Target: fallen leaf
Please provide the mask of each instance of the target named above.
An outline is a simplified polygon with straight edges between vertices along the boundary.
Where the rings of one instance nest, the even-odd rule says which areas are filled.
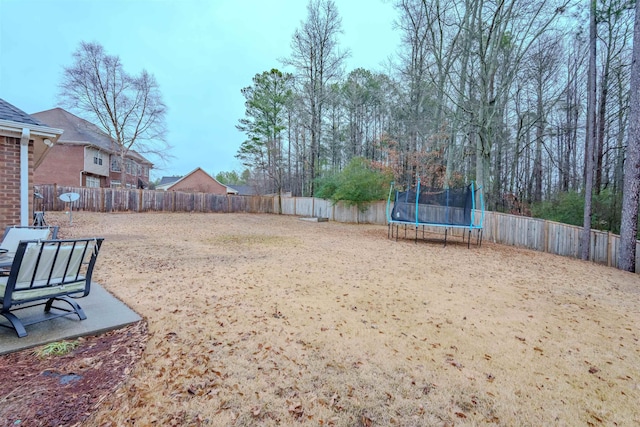
[[[304,411],[301,403],[300,402],[296,402],[291,404],[288,408],[288,411],[297,418],[299,418],[303,415]]]
[[[364,427],[372,427],[373,423],[373,421],[368,417],[364,415],[361,418],[361,425]]]

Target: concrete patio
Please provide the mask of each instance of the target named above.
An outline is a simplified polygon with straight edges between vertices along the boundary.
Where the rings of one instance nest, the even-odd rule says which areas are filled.
[[[13,329],[0,327],[0,355],[43,345],[52,342],[86,336],[99,334],[110,330],[117,329],[141,320],[140,316],[98,284],[92,282],[91,293],[86,297],[77,300],[88,318],[80,321],[76,315],[65,316],[27,326],[26,327],[28,335],[22,338],[18,337]],[[43,305],[19,311],[17,315],[22,319],[27,319],[32,316],[42,316]],[[0,316],[0,323],[8,326],[7,320]]]

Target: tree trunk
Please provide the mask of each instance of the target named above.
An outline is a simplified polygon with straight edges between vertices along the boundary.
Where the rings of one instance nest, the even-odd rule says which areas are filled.
[[[624,181],[622,215],[620,232],[621,238],[618,267],[623,270],[635,272],[637,222],[640,193],[640,2],[636,2],[632,62],[630,74],[629,140],[624,168]]]
[[[540,202],[542,199],[542,177],[543,173],[542,168],[542,140],[544,131],[545,121],[543,109],[543,80],[542,72],[537,75],[536,95],[537,99],[536,106],[536,135],[535,150],[533,170],[533,183],[534,185],[532,199],[535,202]]]
[[[596,0],[591,0],[590,5],[590,31],[589,54],[588,89],[587,112],[587,124],[585,156],[585,184],[584,193],[585,199],[583,220],[583,228],[580,241],[581,249],[581,260],[588,260],[590,253],[590,242],[592,197],[594,165],[594,145],[596,133],[595,124],[596,113],[595,109],[596,95],[596,6]]]
[[[608,93],[610,61],[611,61],[610,49],[606,47],[607,53],[605,60],[603,75],[601,80],[600,97],[598,112],[598,116],[597,125],[598,123],[595,151],[595,178],[594,189],[596,194],[600,194],[602,187],[602,172],[606,122],[606,112]]]

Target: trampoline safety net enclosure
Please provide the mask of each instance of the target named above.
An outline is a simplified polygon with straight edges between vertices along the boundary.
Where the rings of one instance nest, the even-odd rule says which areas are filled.
[[[403,224],[406,238],[407,227],[415,227],[415,238],[417,242],[418,232],[421,226],[424,235],[425,227],[440,227],[444,229],[444,243],[446,247],[448,229],[463,229],[463,241],[468,233],[467,245],[470,245],[472,231],[476,231],[478,247],[481,243],[483,222],[484,218],[484,204],[481,190],[476,187],[474,181],[464,187],[440,189],[421,187],[419,180],[415,188],[401,191],[392,183],[387,204],[387,218],[389,230],[389,236],[398,238],[399,226]]]

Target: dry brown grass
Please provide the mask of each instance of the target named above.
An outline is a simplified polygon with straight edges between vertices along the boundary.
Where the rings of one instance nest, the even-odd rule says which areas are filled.
[[[150,336],[144,356],[128,381],[94,415],[87,425],[333,425],[337,426],[514,425],[640,425],[640,276],[585,262],[486,243],[480,248],[433,243],[387,240],[385,226],[305,222],[293,217],[266,215],[174,214],[99,214],[75,212],[71,228],[63,215],[47,212],[48,218],[61,223],[63,236],[102,236],[106,239],[93,277],[147,320]]]

